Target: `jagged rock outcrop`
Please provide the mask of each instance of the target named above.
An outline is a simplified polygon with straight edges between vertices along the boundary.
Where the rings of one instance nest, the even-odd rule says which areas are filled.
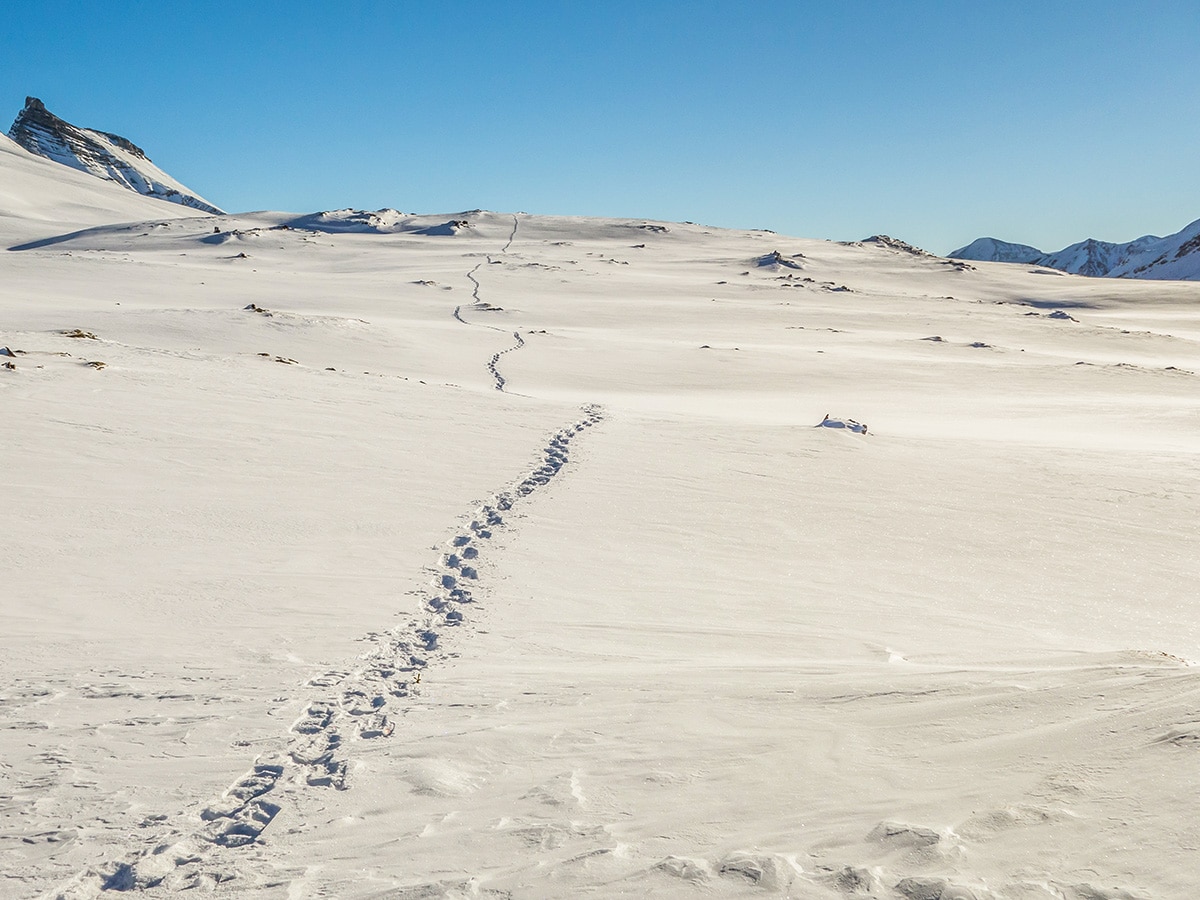
[[[142,149],[124,137],[106,132],[77,127],[49,112],[41,100],[27,96],[24,109],[19,113],[9,132],[9,137],[32,153],[103,179],[112,181],[140,194],[220,215],[221,210],[155,166]]]
[[[897,238],[882,234],[876,234],[864,239],[862,244],[873,244],[896,251],[919,257],[934,257],[928,251]]]

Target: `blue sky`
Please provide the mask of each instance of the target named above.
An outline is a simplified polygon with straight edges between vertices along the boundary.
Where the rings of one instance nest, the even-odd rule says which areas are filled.
[[[882,231],[942,253],[984,234],[1055,249],[1088,236],[1112,240],[1172,232],[1200,216],[1200,52],[1200,3],[1161,3],[779,2],[603,2],[319,2],[75,3],[9,1],[0,31],[0,118],[6,126],[30,93],[71,122],[126,135],[169,172],[223,208],[309,210],[349,206],[435,212],[478,207],[539,213],[646,217],[768,229],[800,236],[854,239]]]

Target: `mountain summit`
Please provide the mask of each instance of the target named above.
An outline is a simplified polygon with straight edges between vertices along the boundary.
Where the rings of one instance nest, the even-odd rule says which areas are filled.
[[[950,253],[950,258],[978,261],[1009,262],[1047,267],[1070,273],[1098,277],[1162,280],[1200,280],[1200,219],[1174,234],[1163,237],[1147,235],[1125,243],[1108,242],[1089,238],[1053,253],[1046,253],[1032,246],[1011,243],[988,237],[978,239]]]
[[[201,197],[154,165],[142,149],[124,137],[109,133],[75,126],[49,112],[41,100],[27,96],[24,109],[19,113],[8,134],[11,138],[31,153],[113,182],[143,195],[183,205],[214,214],[221,214],[222,210]]]

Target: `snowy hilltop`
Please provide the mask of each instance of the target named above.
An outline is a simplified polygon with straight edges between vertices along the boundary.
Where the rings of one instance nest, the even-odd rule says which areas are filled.
[[[980,238],[950,253],[948,257],[977,261],[1011,262],[1049,267],[1070,273],[1096,277],[1133,278],[1159,280],[1200,280],[1200,220],[1196,220],[1177,233],[1164,237],[1147,235],[1128,242],[1118,243],[1089,239],[1071,245],[1055,253],[1046,253],[1032,246],[1007,242],[988,237]]]
[[[154,165],[143,150],[124,137],[109,133],[75,126],[49,112],[41,100],[27,96],[25,107],[18,115],[9,132],[11,138],[32,153],[103,179],[112,181],[140,194],[194,208],[208,213],[221,214],[222,210],[210,203]]]

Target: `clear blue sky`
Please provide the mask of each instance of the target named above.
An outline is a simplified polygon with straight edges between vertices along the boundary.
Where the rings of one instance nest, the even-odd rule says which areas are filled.
[[[30,93],[72,123],[125,134],[178,179],[228,210],[310,210],[348,206],[439,212],[478,207],[539,213],[652,217],[847,240],[883,231],[942,253],[984,234],[1055,249],[1088,236],[1114,240],[1174,231],[1200,216],[1200,4],[1193,2],[853,2],[669,2],[662,0],[510,2],[72,2],[8,0],[0,17],[0,114],[5,128]]]

